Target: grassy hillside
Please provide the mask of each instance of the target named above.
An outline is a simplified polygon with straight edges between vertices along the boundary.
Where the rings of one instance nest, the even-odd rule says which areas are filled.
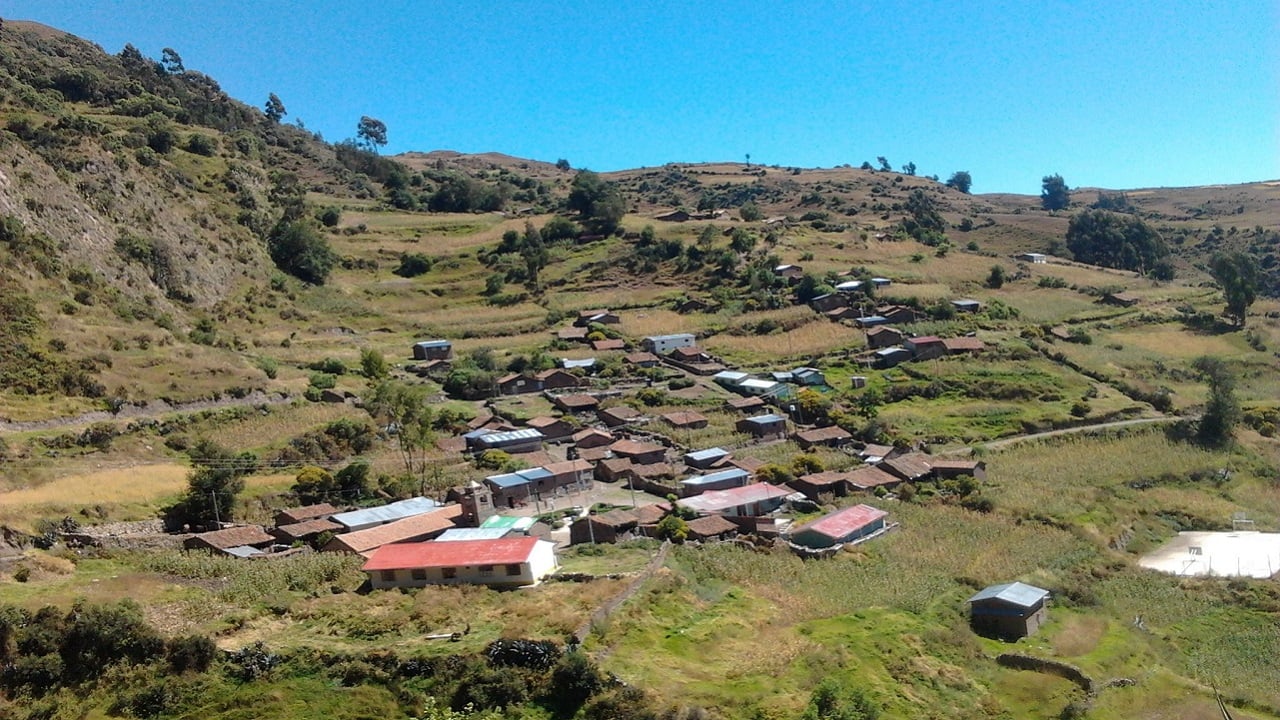
[[[1253,252],[1268,278],[1274,265],[1279,184],[1114,191],[1075,189],[1069,209],[1049,213],[1034,196],[967,195],[931,179],[873,170],[677,164],[600,175],[603,200],[620,199],[616,232],[580,208],[585,172],[498,154],[412,153],[393,159],[322,139],[225,96],[211,78],[125,52],[115,56],[50,28],[5,21],[0,42],[0,517],[15,555],[0,569],[0,601],[29,612],[127,599],[162,636],[204,635],[233,655],[198,673],[171,673],[158,657],[43,697],[27,688],[5,697],[16,717],[242,717],[245,706],[273,716],[448,716],[427,701],[529,717],[716,717],[799,718],[824,678],[858,691],[886,717],[1210,717],[1216,685],[1241,717],[1280,717],[1275,666],[1278,598],[1273,581],[1188,581],[1138,569],[1136,557],[1184,529],[1225,529],[1238,511],[1275,531],[1280,307],[1269,279],[1243,330],[1221,320],[1222,296],[1204,271],[1208,257],[1225,248]],[[302,557],[271,568],[170,552],[34,550],[18,542],[68,515],[83,524],[152,518],[185,490],[189,448],[201,437],[281,463],[249,478],[236,512],[258,522],[284,503],[302,461],[335,469],[359,456],[392,493],[409,487],[393,438],[379,437],[362,453],[316,451],[333,422],[372,423],[356,404],[312,402],[323,384],[359,397],[370,389],[359,370],[362,351],[387,357],[395,378],[424,387],[435,408],[521,420],[553,412],[545,398],[449,397],[445,377],[409,373],[412,342],[443,337],[487,379],[566,358],[598,357],[603,368],[585,382],[652,417],[681,408],[705,413],[709,427],[688,432],[646,425],[681,447],[731,446],[739,456],[787,467],[808,462],[843,471],[857,462],[841,451],[802,452],[795,443],[755,444],[736,431],[723,388],[670,370],[634,371],[614,352],[555,338],[582,309],[613,309],[622,322],[601,329],[634,349],[644,336],[687,331],[727,366],[758,373],[815,365],[830,384],[805,409],[871,440],[975,454],[988,461],[989,477],[968,506],[935,487],[883,503],[899,529],[823,563],[733,545],[678,548],[615,614],[590,626],[593,613],[627,587],[628,577],[546,585],[516,593],[454,588],[361,595],[356,563]],[[978,337],[986,351],[878,370],[865,367],[866,332],[812,310],[772,269],[782,263],[802,266],[814,288],[871,276],[893,280],[858,304],[908,303],[923,314],[910,333]],[[1153,225],[1172,247],[1176,277],[1167,281],[1072,261],[1062,245],[1071,216],[1102,200]],[[499,671],[480,655],[493,641],[517,636],[559,644],[587,623],[586,655],[628,686],[600,681],[585,708],[557,706],[550,689],[584,668]],[[1010,645],[982,639],[967,629],[964,599],[986,584],[1017,578],[1053,590],[1050,624],[1036,637]],[[1208,395],[1196,359],[1220,357],[1235,376],[1244,421],[1229,447],[1201,447],[1188,438]],[[270,249],[281,221],[307,226],[333,253],[322,284],[291,275]],[[567,571],[640,573],[657,550],[649,543],[563,553]],[[1060,677],[1002,667],[994,658],[1010,651],[1072,664],[1096,683],[1092,694]],[[492,472],[436,447],[425,459],[437,481],[460,484]],[[1152,425],[1007,443],[1022,436],[1133,419]],[[248,680],[259,642],[282,664]],[[938,227],[913,234],[922,203],[938,215]],[[982,312],[956,315],[947,302],[979,299]],[[1055,255],[1046,265],[1015,259],[1028,250]],[[678,312],[686,298],[707,300],[708,311]],[[1122,291],[1138,301],[1124,308],[1103,301]],[[699,217],[676,222],[657,219],[679,208]],[[460,642],[430,639],[467,629]]]

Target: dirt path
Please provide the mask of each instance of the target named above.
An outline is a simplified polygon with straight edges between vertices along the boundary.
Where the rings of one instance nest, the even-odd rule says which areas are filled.
[[[1009,437],[984,443],[983,447],[990,449],[1001,449],[1018,443],[1065,435],[1149,424],[1178,422],[1184,420],[1194,420],[1197,416],[1160,416],[1162,417],[1142,418],[1071,427],[1036,433]],[[974,446],[966,446],[947,450],[941,454],[966,454],[972,452]]]
[[[589,618],[577,631],[576,635],[580,640],[588,637],[595,625],[604,621],[626,601],[635,595],[641,588],[664,563],[672,544],[668,541],[663,543],[659,550],[647,566],[623,591],[594,611]],[[598,662],[606,658],[611,651],[611,647],[607,646],[598,653],[596,658]]]
[[[0,432],[24,432],[64,428],[120,419],[153,418],[169,413],[198,411],[208,409],[242,406],[253,406],[288,403],[295,399],[289,395],[257,391],[240,398],[227,397],[214,400],[203,400],[172,404],[160,399],[148,401],[141,404],[125,404],[117,413],[106,410],[93,411],[76,415],[37,421],[11,421],[0,417]]]

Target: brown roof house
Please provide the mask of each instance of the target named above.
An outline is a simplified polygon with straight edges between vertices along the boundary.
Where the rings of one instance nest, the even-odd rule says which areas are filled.
[[[826,427],[809,429],[797,432],[793,436],[802,449],[806,450],[815,446],[840,447],[849,444],[852,440],[852,435],[841,427],[832,425]]]
[[[787,431],[785,418],[776,414],[766,414],[739,420],[736,424],[737,430],[757,438],[771,438],[780,439],[786,437]]]
[[[903,346],[911,352],[913,360],[927,360],[942,357],[948,353],[943,340],[935,336],[918,336],[920,337],[907,338],[903,340]]]
[[[534,378],[518,373],[512,373],[498,378],[495,382],[499,393],[503,395],[509,395],[536,392],[541,388],[538,383]]]
[[[592,348],[597,351],[620,351],[625,349],[626,345],[624,340],[620,339],[605,339],[601,340],[591,341]]]
[[[959,354],[977,354],[985,351],[985,344],[976,337],[968,336],[955,337],[942,340],[947,353],[952,355]]]
[[[553,441],[570,437],[577,429],[574,425],[560,418],[541,416],[527,420],[527,426],[538,430],[548,440]]]
[[[661,419],[673,427],[679,429],[699,429],[707,427],[708,423],[708,419],[704,416],[696,412],[690,411],[675,411],[661,416]]]
[[[903,338],[902,332],[887,326],[875,326],[867,330],[866,334],[869,349],[877,349],[895,346],[901,343]]]
[[[979,480],[986,479],[986,461],[978,460],[950,459],[932,459],[930,462],[934,476],[939,479],[948,479],[963,476],[969,476]]]
[[[890,474],[898,477],[905,481],[915,481],[928,476],[932,473],[932,467],[930,461],[925,455],[918,453],[912,453],[884,460],[876,466]]]
[[[580,379],[573,374],[562,369],[550,369],[537,373],[534,377],[538,384],[538,389],[543,390],[558,389],[574,387],[578,387],[581,383]]]
[[[578,448],[593,448],[612,444],[616,439],[612,434],[595,428],[586,428],[574,434],[572,439]]]
[[[620,318],[617,314],[605,309],[593,309],[580,311],[575,321],[575,325],[586,327],[592,323],[609,324],[616,324],[620,323]]]
[[[598,399],[591,395],[585,394],[569,394],[552,397],[552,401],[554,405],[563,411],[572,413],[587,412],[594,410],[598,407],[599,403]]]
[[[463,514],[463,509],[461,505],[454,504],[445,506],[430,512],[401,519],[393,522],[363,530],[337,535],[321,549],[328,552],[343,552],[368,556],[374,550],[383,545],[432,539],[447,530],[454,527]]]
[[[709,515],[688,521],[686,525],[687,533],[687,539],[693,541],[706,542],[730,539],[738,534],[738,526],[734,523],[719,515]]]
[[[188,550],[199,549],[242,557],[249,557],[260,554],[262,550],[276,543],[276,539],[260,526],[232,527],[198,534],[183,540],[183,547]]]
[[[297,523],[317,518],[325,518],[338,512],[337,508],[327,502],[305,506],[285,509],[278,511],[275,517],[275,524],[279,526]]]
[[[617,441],[610,446],[610,450],[616,457],[627,458],[635,464],[647,464],[664,462],[667,450],[664,446],[627,439]]]
[[[624,357],[624,363],[646,368],[657,366],[660,362],[660,358],[652,353],[644,351],[627,354]]]
[[[825,471],[804,475],[794,479],[788,485],[812,500],[818,501],[823,495],[839,497],[847,495],[850,489],[849,480],[849,473],[833,471]]]
[[[892,488],[902,483],[903,479],[896,475],[888,473],[879,466],[864,466],[847,473],[847,481],[851,489],[864,490],[873,490],[878,487]]]
[[[984,635],[1012,641],[1035,633],[1047,620],[1046,604],[1050,594],[1047,590],[1020,582],[1013,582],[989,586],[968,599],[971,609],[971,625],[976,632]]]
[[[621,426],[640,419],[642,415],[638,410],[626,405],[618,405],[613,407],[597,410],[597,417],[610,428]]]
[[[322,518],[314,518],[303,522],[281,525],[268,531],[282,543],[289,544],[297,542],[308,542],[315,539],[323,533],[336,533],[342,530],[343,526],[333,521]]]

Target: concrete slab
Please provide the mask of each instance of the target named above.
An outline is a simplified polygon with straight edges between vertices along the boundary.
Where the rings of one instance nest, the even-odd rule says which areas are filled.
[[[1249,531],[1227,532],[1182,532],[1159,549],[1142,557],[1139,562],[1141,566],[1180,576],[1204,576],[1270,578],[1280,571],[1280,533],[1268,533]]]

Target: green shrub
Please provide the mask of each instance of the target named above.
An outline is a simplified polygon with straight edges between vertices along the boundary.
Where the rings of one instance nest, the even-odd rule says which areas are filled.
[[[323,372],[315,372],[310,375],[309,383],[309,387],[320,390],[331,389],[336,386],[336,376],[332,374]]]
[[[416,277],[429,272],[432,268],[434,264],[434,260],[430,257],[421,253],[403,253],[400,258],[400,265],[393,271],[396,275],[407,278]]]

